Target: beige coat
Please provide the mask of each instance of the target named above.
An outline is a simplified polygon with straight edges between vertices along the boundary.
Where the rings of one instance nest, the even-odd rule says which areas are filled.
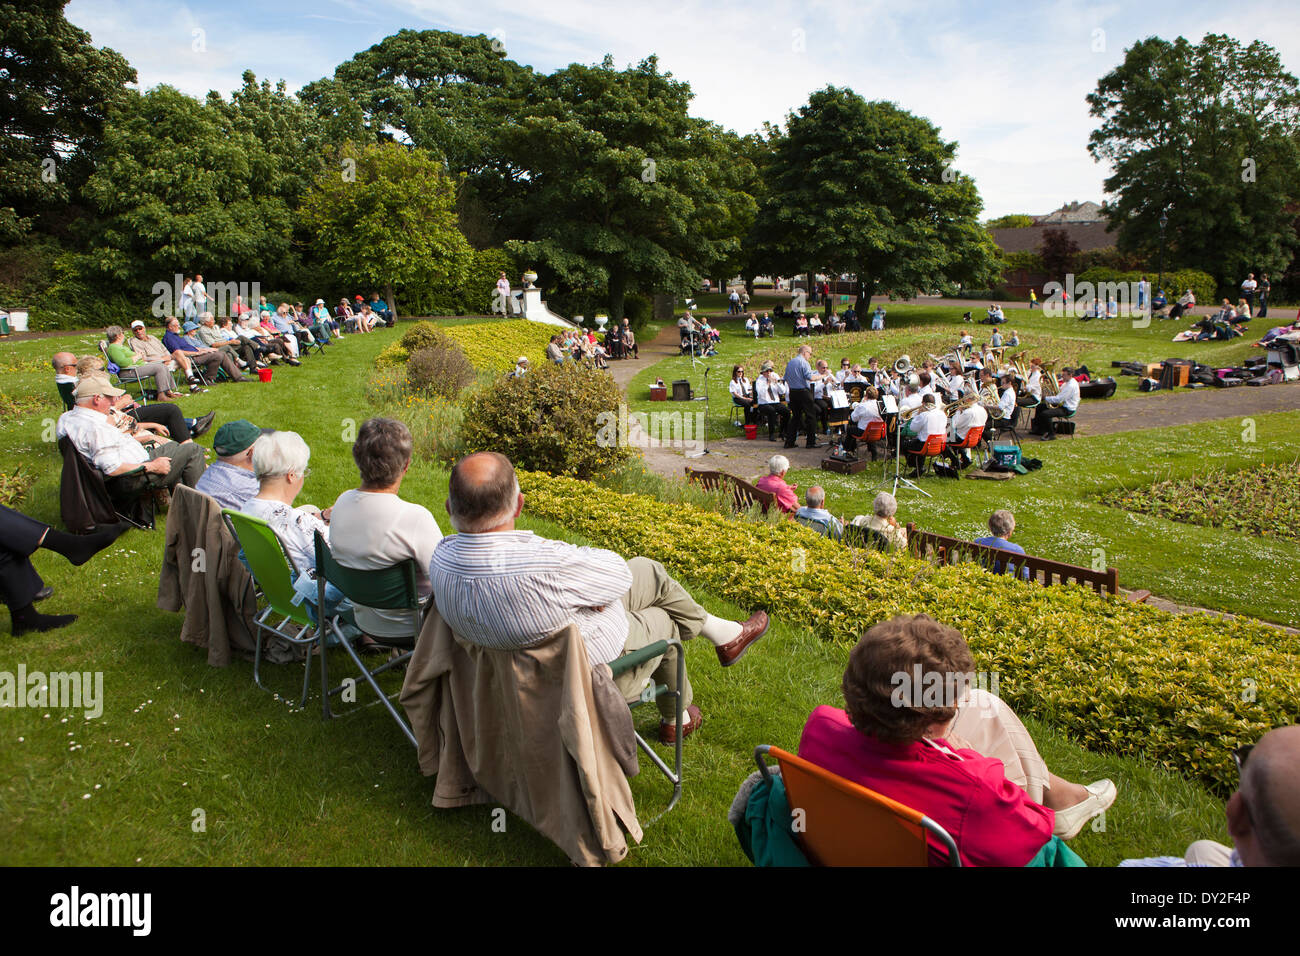
[[[635,749],[631,715],[603,665],[592,671],[579,630],[573,624],[534,647],[512,651],[488,650],[459,640],[435,610],[429,613],[408,668],[400,698],[417,740],[420,771],[437,777],[432,803],[436,808],[488,803],[504,805],[558,845],[579,866],[621,861],[627,852],[626,833],[639,843],[642,835],[625,772],[635,773]]]
[[[156,605],[166,611],[186,610],[180,639],[208,649],[208,664],[220,667],[229,666],[233,648],[251,655],[255,648],[253,637],[256,600],[252,577],[238,558],[239,546],[222,519],[220,504],[207,496],[179,483],[172,493],[166,528],[165,548]]]

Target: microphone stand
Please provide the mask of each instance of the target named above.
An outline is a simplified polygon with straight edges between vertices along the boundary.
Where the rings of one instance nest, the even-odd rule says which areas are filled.
[[[708,377],[711,367],[706,364],[704,366],[704,401],[706,405],[702,442],[703,446],[701,450],[684,456],[691,459],[702,457],[710,454],[707,444],[707,438],[708,424],[710,416],[709,387]]]

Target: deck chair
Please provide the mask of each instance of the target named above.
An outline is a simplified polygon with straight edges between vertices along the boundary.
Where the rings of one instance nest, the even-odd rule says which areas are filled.
[[[58,382],[56,385],[58,393],[66,411],[72,410],[75,405],[74,391],[76,386],[76,382]]]
[[[264,520],[224,507],[222,516],[240,546],[253,577],[268,605],[254,618],[255,632],[254,680],[258,687],[268,690],[260,680],[260,665],[264,633],[277,636],[296,646],[305,646],[306,652],[300,708],[305,707],[312,665],[312,648],[320,645],[320,629],[313,624],[304,606],[294,602],[294,582],[298,573],[291,556],[271,527]],[[276,616],[281,618],[278,624],[272,621]]]
[[[143,405],[148,405],[148,400],[146,386],[138,371],[129,369],[123,370],[109,357],[107,351],[108,343],[101,339],[98,343],[98,347],[105,362],[106,370],[116,379],[119,386],[130,392],[129,385],[133,384],[137,386],[139,402]],[[154,391],[155,399],[157,396],[156,391]],[[62,385],[59,389],[62,393]],[[75,384],[71,387],[75,388]]]
[[[945,846],[950,866],[962,866],[956,843],[943,827],[920,812],[830,772],[795,755],[769,745],[755,747],[754,758],[763,779],[771,781],[771,770],[764,758],[769,756],[777,760],[792,811],[802,811],[802,825],[795,838],[811,864],[822,866],[897,866],[928,867],[930,838]]]
[[[373,669],[366,667],[342,629],[339,616],[327,618],[322,614],[322,626],[334,634],[365,680],[414,747],[419,745],[410,727],[393,705],[392,700],[400,691],[388,696],[378,685],[375,676],[405,664],[413,652],[422,625],[421,605],[417,585],[417,563],[411,558],[387,568],[375,570],[359,570],[344,567],[335,560],[324,537],[317,531],[314,537],[318,591],[317,608],[326,608],[325,588],[327,583],[332,584],[353,604],[377,609],[414,611],[415,625],[410,636],[393,637],[372,636],[373,641],[385,646],[399,649],[403,652]],[[321,667],[323,714],[327,720],[335,716],[330,707],[330,696],[344,692],[345,684],[330,688],[326,655],[322,649]]]
[[[680,689],[685,683],[685,662],[682,644],[678,637],[667,640],[659,641],[617,658],[608,664],[615,679],[624,673],[667,653],[670,648],[675,648],[677,672],[677,685]],[[678,733],[674,747],[674,764],[671,769],[639,733],[634,731],[638,746],[673,786],[672,797],[667,807],[646,824],[652,824],[673,809],[681,798],[683,783],[683,771],[682,754],[683,734]],[[648,703],[670,693],[675,697],[675,710],[678,729],[684,726],[684,699],[680,690],[671,693],[666,686],[649,679],[638,699],[628,705],[634,708],[643,703]]]

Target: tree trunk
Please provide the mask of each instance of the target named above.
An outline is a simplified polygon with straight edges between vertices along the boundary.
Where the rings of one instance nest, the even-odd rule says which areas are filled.
[[[626,291],[626,278],[622,275],[612,275],[609,281],[609,320],[611,324],[620,324],[624,314]]]
[[[385,282],[385,299],[393,316],[393,321],[396,322],[398,314],[394,291],[391,282]]]
[[[874,290],[874,280],[864,280],[859,273],[855,310],[860,322],[866,318],[872,294]]]
[[[754,284],[754,280],[752,276],[744,278],[745,288],[752,301],[755,293]]]

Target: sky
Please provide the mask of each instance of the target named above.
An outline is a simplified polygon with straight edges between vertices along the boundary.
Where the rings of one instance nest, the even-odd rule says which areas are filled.
[[[129,59],[143,89],[165,83],[200,98],[213,89],[229,96],[249,68],[261,79],[285,80],[291,91],[332,72],[338,64],[401,29],[437,29],[496,37],[511,59],[547,73],[572,63],[597,64],[608,52],[620,68],[657,54],[661,69],[692,85],[692,113],[744,134],[780,122],[826,84],[851,88],[868,99],[888,100],[933,122],[945,139],[958,142],[957,169],[975,178],[987,216],[1046,213],[1069,201],[1106,200],[1102,185],[1109,171],[1087,154],[1087,138],[1097,124],[1084,99],[1099,79],[1122,61],[1125,48],[1150,35],[1199,41],[1206,33],[1225,33],[1245,43],[1259,39],[1276,47],[1290,72],[1300,71],[1300,5],[1249,0],[1118,2],[975,0],[723,0],[716,2],[657,0],[550,0],[544,3],[495,0],[210,0],[71,0],[66,18]]]

